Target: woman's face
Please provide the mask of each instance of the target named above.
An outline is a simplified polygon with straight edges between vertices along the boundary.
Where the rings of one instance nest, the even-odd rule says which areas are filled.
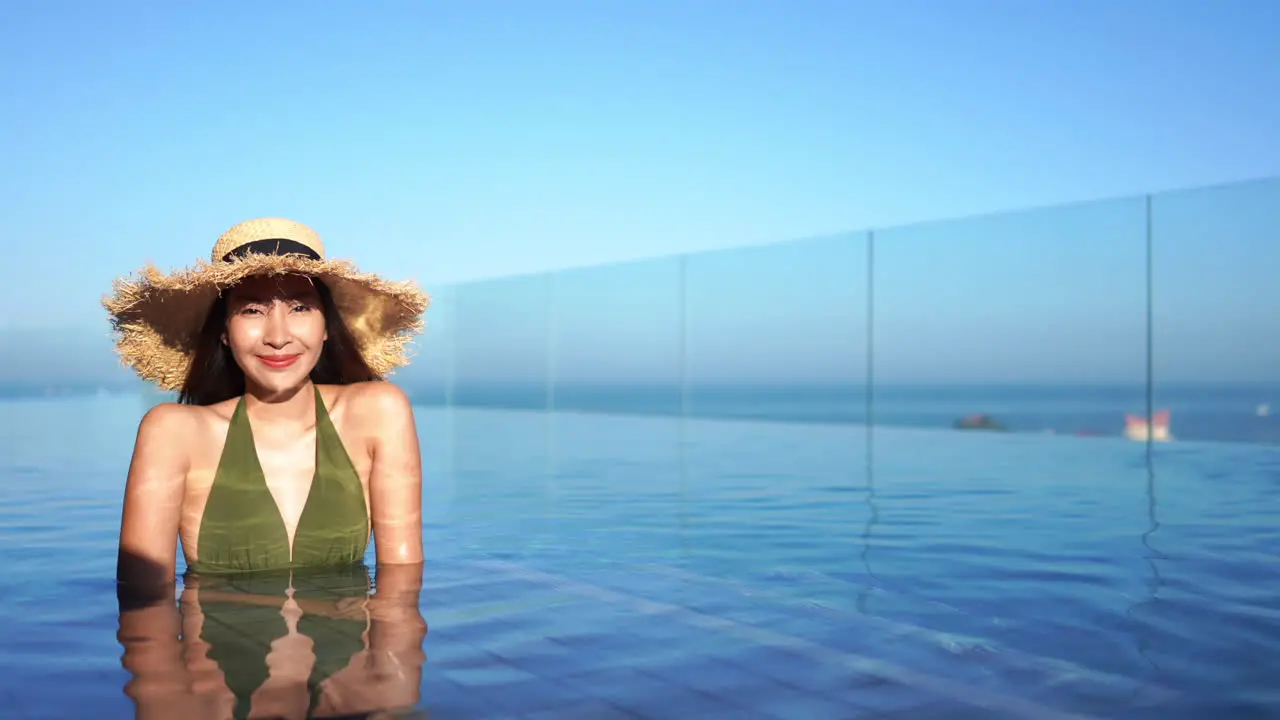
[[[295,275],[248,278],[231,289],[227,297],[227,324],[222,339],[243,371],[250,386],[259,388],[269,395],[282,393],[302,385],[318,361],[327,336],[325,320],[318,292],[309,277]]]

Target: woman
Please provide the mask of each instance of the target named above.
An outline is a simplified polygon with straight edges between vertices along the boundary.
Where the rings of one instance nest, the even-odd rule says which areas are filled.
[[[378,565],[422,563],[420,454],[411,406],[404,393],[381,378],[406,361],[406,344],[419,329],[429,298],[410,284],[387,282],[341,261],[326,260],[320,236],[303,224],[276,218],[249,220],[230,229],[215,244],[211,260],[169,275],[147,266],[139,278],[117,281],[114,294],[103,301],[117,333],[117,349],[125,363],[164,390],[179,391],[179,402],[156,405],[141,420],[126,486],[120,534],[118,577],[122,585],[157,588],[174,581],[178,537],[189,568],[205,574],[359,563],[373,534]]]

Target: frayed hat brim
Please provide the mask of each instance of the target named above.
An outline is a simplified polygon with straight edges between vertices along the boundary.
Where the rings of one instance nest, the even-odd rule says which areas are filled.
[[[123,364],[163,390],[178,391],[185,383],[195,345],[209,310],[221,292],[250,276],[300,274],[321,279],[331,291],[339,312],[358,344],[363,359],[380,378],[409,362],[409,342],[424,329],[423,317],[431,298],[410,282],[393,282],[358,270],[352,263],[341,260],[313,260],[302,256],[250,254],[228,262],[203,262],[169,274],[149,265],[133,276],[116,280],[113,293],[102,300],[115,333],[116,350]]]

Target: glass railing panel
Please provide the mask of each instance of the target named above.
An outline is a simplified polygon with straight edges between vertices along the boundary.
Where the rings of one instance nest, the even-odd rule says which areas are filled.
[[[1208,440],[1280,443],[1280,181],[1270,180],[1157,195],[1151,199],[1152,229],[1153,403],[1157,416],[1156,437],[1170,436],[1180,441]]]
[[[1126,414],[1143,412],[1147,400],[1145,201],[1137,198],[1077,205],[877,231],[874,242],[874,404],[876,425],[1122,437]]]

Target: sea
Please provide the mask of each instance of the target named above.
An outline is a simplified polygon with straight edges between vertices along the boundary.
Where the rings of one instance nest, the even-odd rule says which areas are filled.
[[[1280,443],[1280,383],[1160,383],[1148,390],[1145,384],[1062,385],[1040,384],[950,384],[876,385],[870,390],[864,385],[754,383],[684,386],[674,383],[651,383],[646,385],[495,383],[407,387],[416,402],[426,405],[521,410],[544,410],[729,419],[750,419],[778,422],[873,425],[883,427],[952,428],[958,419],[983,413],[999,421],[1006,431],[1093,436],[1120,436],[1124,430],[1126,414],[1144,418],[1150,409],[1170,411],[1172,436],[1185,440]]]
[[[958,419],[981,414],[997,419],[1005,431],[1086,436],[1121,436],[1127,415],[1143,418],[1151,411],[1169,410],[1173,438],[1184,440],[1269,443],[1280,442],[1280,382],[1177,382],[1145,384],[899,384],[867,385],[760,382],[687,386],[677,382],[621,383],[558,383],[501,381],[453,384],[413,382],[398,382],[417,406],[452,407],[757,420],[794,423],[872,425],[882,427],[953,428]],[[144,404],[175,400],[175,396],[128,383],[109,385],[79,384],[45,385],[0,381],[0,400],[120,395],[141,397]]]
[[[1279,395],[1264,385],[1153,387],[1152,406],[1171,409],[1173,442],[1148,444],[1121,437],[1124,415],[1146,412],[1147,388],[876,388],[874,394],[839,388],[495,386],[412,388],[423,458],[425,567],[415,579],[374,564],[325,575],[223,580],[183,575],[172,598],[145,605],[118,602],[113,578],[121,496],[137,424],[158,394],[28,389],[0,401],[0,546],[0,703],[13,718],[308,717],[555,718],[1280,718],[1280,456],[1275,416],[1262,410]],[[956,417],[990,413],[1010,432],[954,431]]]

